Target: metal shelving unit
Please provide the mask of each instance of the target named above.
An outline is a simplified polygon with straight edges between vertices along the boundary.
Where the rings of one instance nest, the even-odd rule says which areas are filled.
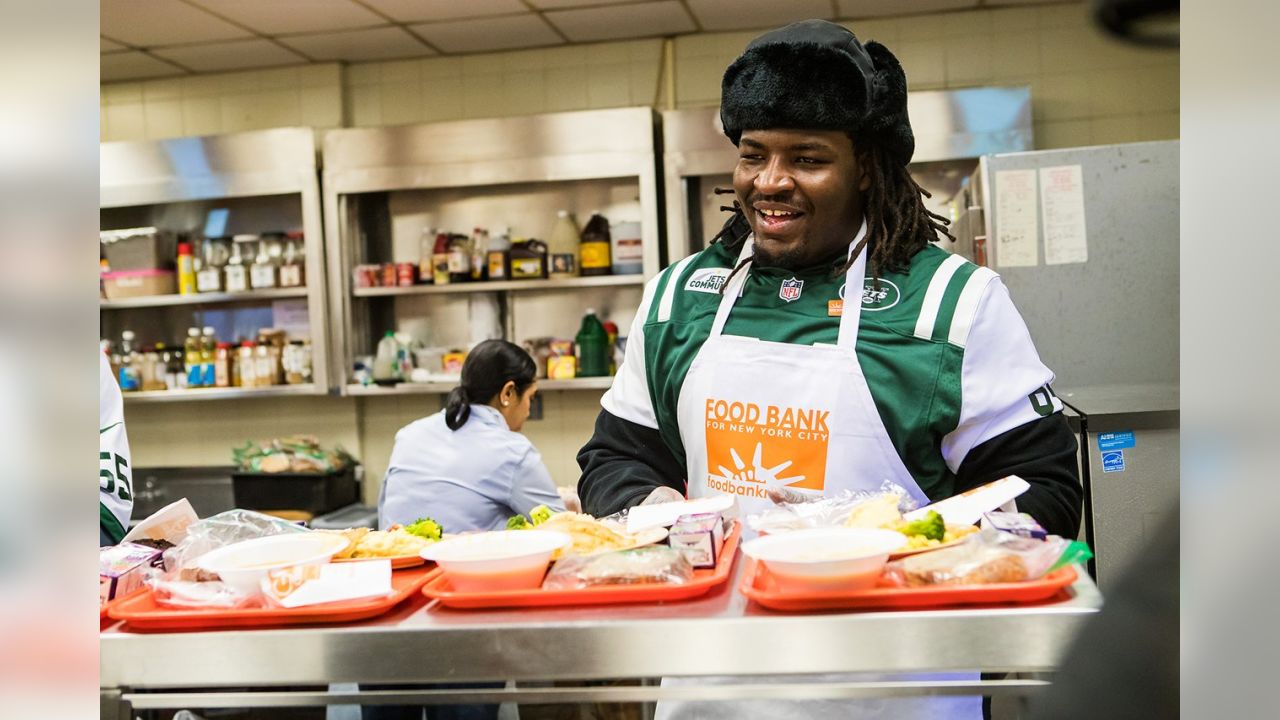
[[[629,286],[642,285],[645,279],[643,275],[619,275],[553,280],[524,280],[481,282],[440,285],[419,285],[398,287],[355,288],[352,292],[353,297],[383,297],[387,296],[503,292],[546,292],[579,288]]]
[[[122,394],[126,403],[143,402],[176,402],[198,400],[218,400],[264,398],[307,395],[324,395],[324,389],[312,384],[281,385],[253,388],[230,387],[226,388],[197,388],[187,389],[126,392]]]
[[[150,296],[113,300],[100,300],[100,309],[107,310],[136,308],[235,303],[258,303],[277,299],[296,298],[306,298],[309,292],[306,287],[294,288],[264,289],[235,293],[201,293],[193,295],[170,295]]]
[[[228,233],[299,229],[303,230],[306,286],[231,293],[153,296],[100,301],[103,328],[113,334],[123,326],[137,331],[140,339],[181,340],[182,329],[210,317],[244,313],[256,318],[279,301],[304,300],[306,323],[312,344],[313,383],[263,388],[210,388],[125,393],[129,403],[327,394],[333,378],[329,371],[328,306],[315,131],[309,128],[283,128],[216,136],[178,138],[156,141],[102,143],[100,147],[100,205],[102,228],[149,226],[200,236],[207,213],[213,208],[230,208]]]
[[[341,129],[328,132],[324,139],[324,201],[332,340],[333,374],[347,379],[355,357],[371,354],[384,330],[429,326],[435,345],[464,346],[476,303],[495,302],[503,335],[516,343],[531,337],[572,336],[583,308],[599,309],[623,327],[640,303],[643,283],[661,268],[665,251],[661,244],[661,215],[657,155],[658,115],[644,107],[370,129]],[[546,238],[557,209],[571,209],[582,222],[593,209],[604,209],[626,194],[637,215],[640,223],[644,272],[634,275],[368,288],[353,288],[352,268],[361,263],[416,262],[420,256],[419,236],[425,227],[461,230],[510,224],[514,236]],[[368,395],[446,392],[454,386],[441,383],[405,384],[391,389],[342,384],[343,395]],[[547,390],[607,389],[606,377],[568,381],[539,381]]]
[[[345,393],[352,396],[391,396],[425,394],[446,394],[459,384],[454,382],[432,382],[422,383],[404,382],[391,386],[348,384]],[[613,376],[587,377],[562,380],[548,379],[539,379],[537,383],[540,390],[607,390],[612,385]]]

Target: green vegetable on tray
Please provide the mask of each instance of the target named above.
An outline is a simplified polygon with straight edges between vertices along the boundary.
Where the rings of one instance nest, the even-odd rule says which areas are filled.
[[[533,526],[524,515],[516,515],[508,519],[506,526],[507,530],[518,530],[531,528]]]
[[[921,536],[933,540],[941,541],[945,538],[946,529],[943,517],[935,511],[930,510],[924,518],[910,522],[900,528],[900,532],[909,536],[914,535]]]
[[[554,514],[552,510],[545,505],[540,505],[535,507],[531,510],[528,519],[523,515],[516,515],[508,519],[506,527],[509,530],[529,529],[541,524],[550,518]]]
[[[539,505],[531,510],[529,515],[533,525],[540,525],[551,517],[553,513],[551,509],[545,505]]]
[[[436,521],[428,517],[423,517],[416,520],[410,524],[403,527],[405,531],[411,534],[431,540],[440,540],[442,536],[442,528]]]

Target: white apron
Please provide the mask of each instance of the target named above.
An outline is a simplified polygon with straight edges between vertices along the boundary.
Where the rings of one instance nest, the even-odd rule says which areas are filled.
[[[688,495],[692,498],[718,494],[736,494],[744,517],[774,506],[764,491],[775,486],[821,495],[847,490],[876,490],[887,479],[899,484],[922,505],[929,502],[897,454],[881,420],[855,352],[867,253],[862,251],[848,272],[837,345],[804,346],[723,335],[723,328],[749,274],[750,262],[727,285],[709,336],[693,362],[682,386],[676,412],[687,459]],[[693,718],[890,718],[908,720],[981,718],[981,697],[936,697],[838,701],[789,701],[665,702],[658,704],[658,719]],[[766,677],[730,678],[664,679],[662,684],[768,682]],[[809,680],[905,680],[925,676],[809,675]],[[748,236],[738,262],[752,256],[753,238]],[[946,674],[946,680],[977,679],[975,674]]]

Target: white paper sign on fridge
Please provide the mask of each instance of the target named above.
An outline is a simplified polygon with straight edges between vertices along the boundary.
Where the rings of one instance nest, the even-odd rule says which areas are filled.
[[[998,170],[995,177],[996,196],[995,200],[997,221],[996,234],[995,263],[1000,267],[1029,267],[1038,265],[1039,212],[1038,208],[1037,177],[1035,169],[1022,170]]]
[[[1040,168],[1039,173],[1042,205],[1045,252],[1045,264],[1050,265],[1086,262],[1088,258],[1082,173],[1080,164]]]

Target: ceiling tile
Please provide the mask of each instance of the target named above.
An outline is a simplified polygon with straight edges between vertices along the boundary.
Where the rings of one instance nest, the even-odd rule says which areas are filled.
[[[127,46],[104,37],[100,37],[100,52],[104,52],[103,53],[128,49]]]
[[[398,21],[405,22],[452,20],[485,16],[527,12],[528,8],[519,0],[467,0],[463,2],[459,0],[363,0],[367,5]]]
[[[563,40],[538,16],[531,13],[521,16],[504,17],[424,24],[411,26],[412,30],[428,40],[432,45],[447,53],[466,53],[563,44]]]
[[[175,44],[223,40],[251,37],[252,34],[203,10],[175,0],[100,0],[100,28],[103,34],[132,45],[147,47]]]
[[[677,34],[696,31],[696,27],[682,5],[674,0],[667,1],[549,12],[544,15],[572,41],[581,42]]]
[[[114,53],[101,56],[100,67],[102,82],[106,82],[177,75],[185,73],[180,68],[137,51]]]
[[[530,4],[537,8],[542,10],[551,9],[576,8],[633,2],[635,0],[530,0]]]
[[[897,16],[977,7],[980,0],[912,0],[908,3],[904,3],[900,0],[838,0],[839,18],[860,18],[882,16]]]
[[[306,33],[383,25],[387,22],[375,13],[349,0],[212,0],[194,0],[198,5],[264,34]]]
[[[307,59],[267,39],[184,46],[154,50],[156,55],[198,72],[210,72],[306,63]]]
[[[830,0],[792,0],[784,3],[777,0],[737,0],[732,3],[726,3],[721,0],[687,0],[690,9],[704,30],[715,31],[779,27],[796,21],[814,18],[831,19],[833,14]]]
[[[368,61],[434,55],[433,51],[407,31],[397,26],[337,33],[329,33],[283,37],[278,41],[298,50],[314,60]]]

